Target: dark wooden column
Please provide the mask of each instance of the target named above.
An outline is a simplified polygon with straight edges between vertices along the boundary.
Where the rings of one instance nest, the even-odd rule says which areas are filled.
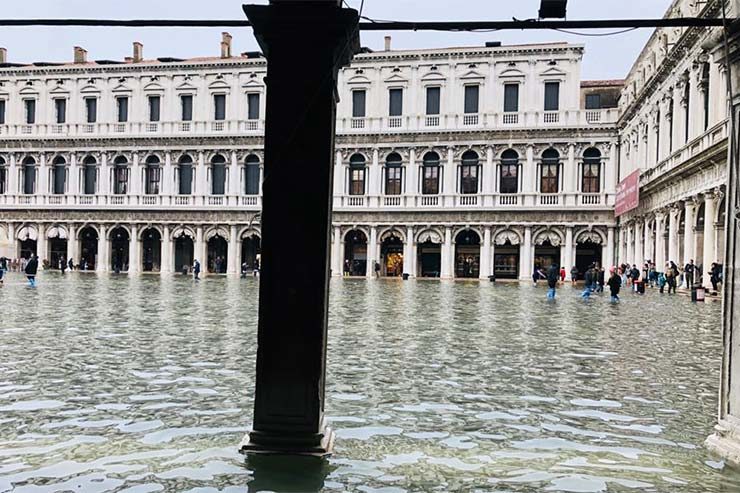
[[[255,403],[253,428],[240,448],[244,453],[271,453],[325,455],[331,452],[333,435],[324,422],[324,407],[329,268],[336,103],[336,81],[339,68],[348,63],[359,47],[357,10],[341,9],[339,0],[272,0],[269,6],[245,5],[244,9],[267,60],[267,100],[265,138],[265,171],[263,187],[261,280],[260,289]]]

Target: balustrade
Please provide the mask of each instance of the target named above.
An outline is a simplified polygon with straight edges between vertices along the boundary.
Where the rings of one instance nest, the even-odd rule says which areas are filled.
[[[518,205],[518,195],[514,194],[501,194],[503,195],[499,195],[499,199],[498,203],[503,206]]]
[[[540,197],[540,205],[558,205],[559,203],[560,195],[558,194],[541,194]]]

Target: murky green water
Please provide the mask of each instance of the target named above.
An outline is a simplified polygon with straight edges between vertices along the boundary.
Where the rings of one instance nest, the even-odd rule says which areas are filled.
[[[616,307],[599,298],[584,303],[570,287],[560,290],[557,302],[548,304],[542,287],[482,283],[366,281],[333,279],[332,290],[327,412],[338,435],[335,455],[328,466],[324,490],[393,493],[410,491],[530,492],[541,491],[599,492],[604,491],[712,492],[740,490],[740,475],[708,456],[701,444],[712,428],[716,412],[720,353],[719,304],[692,305],[683,297],[625,295]],[[19,274],[11,274],[0,294],[0,491],[55,492],[246,491],[252,474],[236,451],[251,419],[256,330],[257,280],[207,279],[197,284],[186,278],[43,275],[38,289],[25,288]]]

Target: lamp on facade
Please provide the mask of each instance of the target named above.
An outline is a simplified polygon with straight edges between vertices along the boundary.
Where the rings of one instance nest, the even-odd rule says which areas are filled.
[[[541,0],[539,14],[538,14],[540,19],[551,18],[566,18],[566,10],[567,0]]]

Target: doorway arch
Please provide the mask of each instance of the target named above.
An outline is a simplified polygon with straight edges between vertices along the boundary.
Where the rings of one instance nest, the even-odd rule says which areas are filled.
[[[96,269],[98,258],[98,253],[99,237],[98,232],[93,226],[86,226],[79,231],[80,249],[79,270],[84,271]]]
[[[480,274],[480,235],[475,231],[471,229],[465,229],[457,234],[455,238],[455,278],[478,278]]]
[[[153,272],[161,270],[161,234],[158,229],[151,227],[142,231],[141,235],[142,245],[142,268],[144,272]]]
[[[343,271],[345,276],[365,276],[367,265],[367,246],[368,248],[367,236],[362,230],[354,229],[346,233],[345,238],[345,249]]]
[[[110,236],[111,244],[111,267],[114,272],[118,272],[127,271],[129,268],[129,254],[130,236],[128,230],[123,227],[119,226],[111,230]]]

